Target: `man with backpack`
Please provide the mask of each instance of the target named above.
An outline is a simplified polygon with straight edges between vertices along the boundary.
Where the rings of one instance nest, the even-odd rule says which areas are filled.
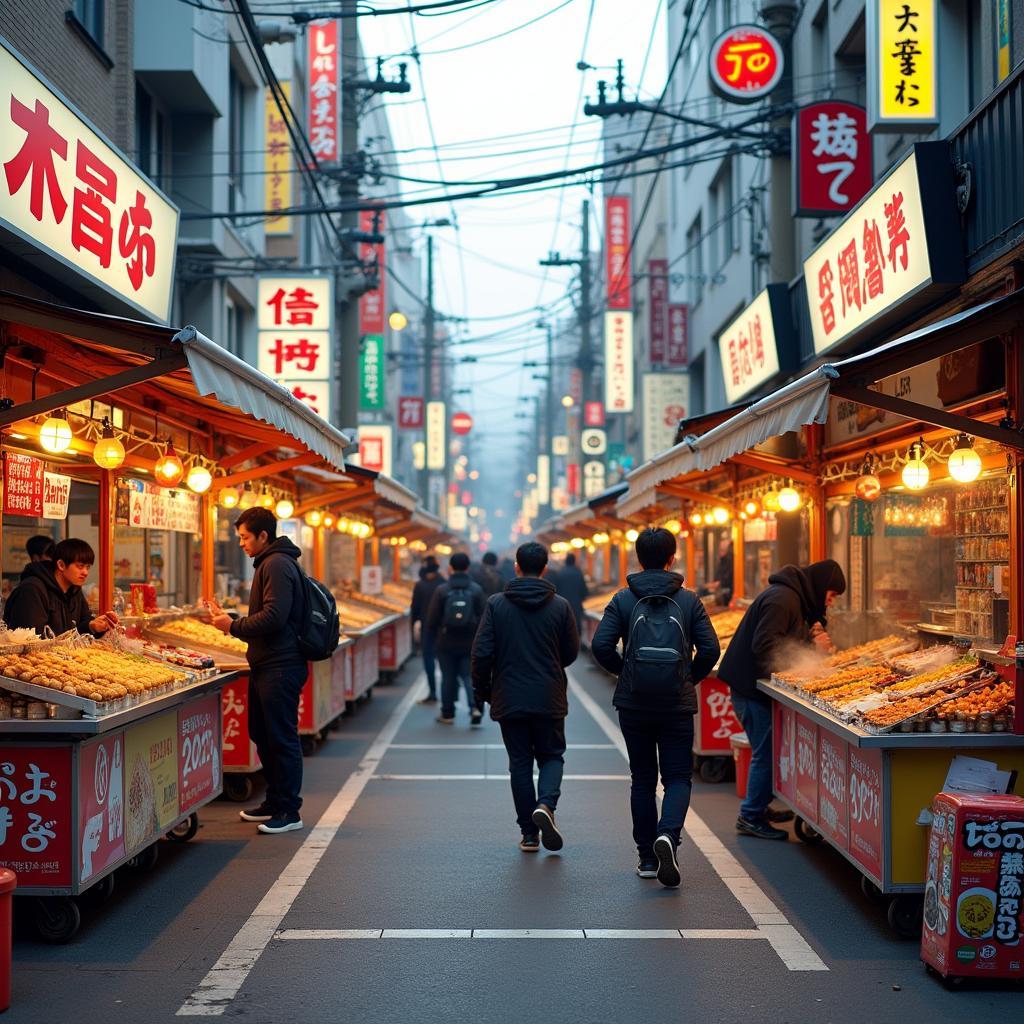
[[[300,813],[303,764],[298,728],[298,701],[307,677],[308,661],[328,658],[338,642],[337,607],[323,585],[307,578],[297,564],[302,551],[286,537],[277,537],[277,519],[271,511],[255,506],[242,512],[235,524],[242,550],[253,559],[254,569],[247,616],[235,619],[211,604],[212,624],[223,632],[246,642],[249,668],[248,723],[250,736],[257,748],[267,786],[265,799],[259,806],[239,812],[243,821],[257,822],[259,831],[269,835],[303,829]]]
[[[565,746],[564,718],[568,714],[566,668],[578,657],[579,644],[574,615],[567,601],[555,595],[555,586],[543,577],[549,557],[542,544],[530,542],[519,547],[516,558],[517,577],[488,601],[472,652],[473,683],[477,701],[491,703],[491,718],[499,722],[509,759],[512,792],[522,836],[519,846],[525,852],[537,852],[542,841],[547,850],[560,850],[564,842],[553,818],[560,792]],[[535,761],[539,769],[538,788],[534,788],[533,769]]]
[[[414,586],[411,603],[411,620],[415,638],[419,643],[428,689],[427,696],[418,702],[424,705],[433,705],[437,703],[436,671],[436,634],[427,627],[426,620],[431,601],[435,591],[444,583],[439,564],[433,555],[428,555],[424,560],[419,579]]]
[[[636,542],[636,553],[643,571],[627,576],[628,588],[616,593],[607,607],[592,643],[592,653],[600,665],[619,677],[613,699],[629,755],[633,833],[639,856],[636,872],[642,878],[656,878],[667,887],[678,887],[681,880],[676,853],[691,794],[694,728],[693,717],[697,710],[695,686],[710,672],[721,653],[717,636],[703,605],[693,592],[683,589],[683,576],[670,570],[676,557],[676,539],[670,531],[660,528],[643,529]],[[660,820],[657,811],[656,791],[659,767],[664,791]],[[623,641],[623,655],[617,652],[618,641]]]
[[[470,660],[474,637],[483,615],[486,599],[483,589],[469,577],[470,559],[464,552],[457,552],[449,559],[449,579],[436,589],[430,603],[425,627],[437,637],[437,654],[442,673],[441,710],[437,720],[440,724],[451,725],[455,720],[455,703],[461,683],[466,695],[472,726],[477,727],[482,723],[482,706],[475,701],[472,689]]]

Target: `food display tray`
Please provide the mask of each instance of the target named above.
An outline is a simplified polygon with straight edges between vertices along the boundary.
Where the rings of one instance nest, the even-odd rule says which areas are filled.
[[[157,643],[178,647],[182,647],[213,658],[217,666],[217,670],[230,671],[237,671],[247,669],[248,665],[244,655],[221,648],[194,642],[185,638],[162,632],[159,628],[149,628],[144,631],[145,638]],[[174,668],[182,668],[167,662],[160,662]]]

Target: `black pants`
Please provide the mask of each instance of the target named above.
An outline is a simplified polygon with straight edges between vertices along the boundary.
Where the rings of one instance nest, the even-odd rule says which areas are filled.
[[[303,756],[298,731],[298,710],[300,695],[307,676],[307,667],[304,663],[293,666],[261,670],[256,668],[250,670],[249,689],[249,734],[257,749],[267,786],[266,803],[275,813],[298,813],[302,803],[300,795],[303,772]]]
[[[478,707],[473,690],[471,674],[471,654],[441,649],[437,655],[442,674],[441,695],[441,716],[452,719],[455,715],[455,705],[461,685],[466,695],[467,706],[470,711]]]
[[[520,716],[502,719],[500,723],[504,744],[508,754],[512,793],[517,815],[517,822],[524,835],[535,835],[538,829],[532,820],[533,812],[541,802],[554,812],[559,798],[564,764],[565,740],[564,719],[538,716]],[[539,768],[538,786],[534,787],[533,768],[535,760]]]
[[[436,633],[423,628],[421,634],[421,654],[428,687],[428,697],[436,699],[437,695],[436,672]]]
[[[667,834],[678,845],[691,794],[694,728],[692,713],[643,711],[619,708],[618,712],[621,730],[628,750],[631,778],[631,807],[634,839],[641,857],[653,856],[653,845],[658,835]],[[659,767],[664,791],[660,820],[658,816],[656,795]]]

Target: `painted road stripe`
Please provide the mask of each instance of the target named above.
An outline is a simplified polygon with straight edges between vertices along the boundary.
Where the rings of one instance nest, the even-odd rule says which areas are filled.
[[[716,872],[750,916],[788,969],[792,971],[829,971],[825,964],[785,916],[700,817],[691,808],[686,819],[686,831]],[[575,698],[589,713],[628,762],[628,754],[622,734],[611,718],[573,677],[569,676],[569,686]]]
[[[391,745],[390,750],[441,750],[445,751],[456,750],[488,750],[505,751],[504,744],[472,743],[437,744],[417,743],[396,743]],[[615,745],[610,743],[584,743],[582,744],[567,744],[566,750],[611,750],[616,749]]]
[[[383,757],[422,690],[420,684],[413,684],[399,703],[357,767],[348,778],[317,823],[309,832],[300,848],[201,983],[177,1012],[177,1016],[218,1016],[224,1013],[271,940],[368,782],[374,775]]]
[[[388,939],[479,939],[502,940],[512,939],[621,940],[661,940],[668,939],[693,941],[750,939],[772,941],[761,929],[480,929],[284,929],[277,932],[273,938],[280,941],[367,940]]]
[[[510,775],[506,774],[380,774],[373,776],[374,781],[501,781],[507,783]],[[626,775],[604,775],[600,774],[584,775],[566,774],[561,778],[565,781],[629,781],[630,777]],[[535,782],[538,777],[534,775]]]

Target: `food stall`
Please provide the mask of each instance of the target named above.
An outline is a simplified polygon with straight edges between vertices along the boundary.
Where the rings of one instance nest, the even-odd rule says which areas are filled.
[[[230,469],[270,456],[264,467],[244,471],[277,486],[277,475],[298,464],[342,465],[346,439],[283,389],[190,328],[177,330],[0,293],[0,335],[3,339],[4,391],[0,412],[5,502],[0,545],[7,579],[21,570],[26,532],[87,539],[97,555],[86,593],[94,612],[115,608],[126,627],[98,640],[75,633],[50,639],[21,628],[0,634],[0,760],[10,819],[0,846],[1,862],[19,873],[19,895],[33,899],[37,928],[50,941],[65,941],[77,931],[81,915],[75,897],[89,889],[108,895],[120,865],[151,866],[160,836],[190,839],[198,828],[197,810],[221,791],[226,758],[222,738],[223,688],[237,685],[238,651],[221,663],[197,650],[188,635],[148,640],[149,630],[182,620],[182,609],[216,593],[218,524],[211,486],[218,476],[222,492],[230,482]]]

